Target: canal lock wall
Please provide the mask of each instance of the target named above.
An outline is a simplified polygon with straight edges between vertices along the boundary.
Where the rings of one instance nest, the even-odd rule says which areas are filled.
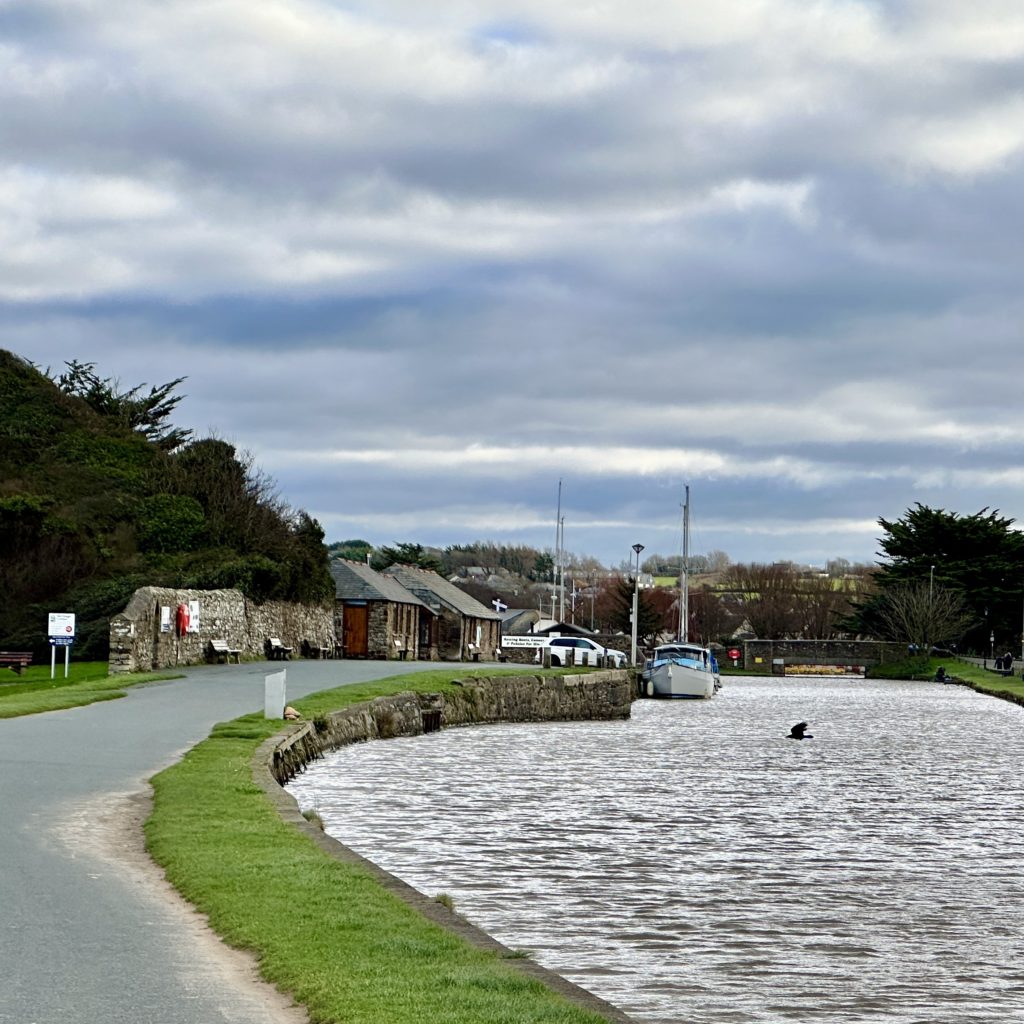
[[[635,1020],[613,1005],[499,942],[444,903],[430,898],[330,836],[300,813],[295,799],[282,787],[311,761],[336,748],[354,742],[418,735],[444,727],[505,722],[619,720],[628,718],[637,692],[632,672],[605,670],[586,674],[542,677],[534,675],[469,678],[455,682],[457,691],[431,694],[402,693],[351,706],[310,722],[299,723],[263,743],[253,757],[253,780],[263,789],[282,820],[303,832],[311,841],[333,857],[364,869],[377,883],[430,920],[476,948],[492,952],[512,968],[547,986],[574,1004],[597,1015],[612,1024],[636,1024]]]

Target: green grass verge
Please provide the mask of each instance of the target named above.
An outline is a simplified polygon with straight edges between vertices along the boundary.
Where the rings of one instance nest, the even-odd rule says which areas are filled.
[[[380,886],[364,869],[334,859],[281,819],[251,776],[251,759],[259,744],[281,728],[255,714],[215,726],[210,737],[153,779],[154,807],[146,826],[147,848],[179,891],[209,917],[212,927],[231,945],[254,952],[264,976],[307,1008],[314,1024],[417,1024],[440,1020],[448,1024],[604,1024],[605,1018],[576,1006],[538,982],[518,972],[494,953],[481,951],[430,922]],[[441,692],[452,689],[454,680],[474,673],[448,670],[424,672],[321,692],[292,702],[306,720],[373,697],[406,691]]]
[[[108,662],[72,662],[69,666],[69,675],[65,680],[63,662],[56,667],[55,678],[50,680],[50,666],[31,666],[18,675],[8,670],[0,670],[0,718],[8,718],[70,708],[123,697],[125,688],[142,683],[177,677],[175,673],[138,673],[108,676]]]
[[[1024,700],[1024,681],[1017,677],[1003,677],[983,667],[949,657],[919,657],[872,667],[869,672],[869,678],[932,680],[939,666],[943,666],[948,675],[963,681],[982,692],[1016,701]]]

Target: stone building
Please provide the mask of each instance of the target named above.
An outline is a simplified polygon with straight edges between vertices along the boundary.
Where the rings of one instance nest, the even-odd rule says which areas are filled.
[[[501,648],[501,617],[436,573],[406,565],[393,565],[385,571],[421,601],[429,614],[420,614],[419,657],[425,660],[493,660]]]
[[[344,658],[404,659],[414,660],[419,657],[420,616],[430,614],[421,600],[390,576],[375,571],[364,563],[336,558],[329,565],[336,589],[335,631],[341,643]]]

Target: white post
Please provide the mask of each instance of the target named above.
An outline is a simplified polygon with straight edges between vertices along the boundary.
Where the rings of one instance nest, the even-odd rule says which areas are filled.
[[[51,644],[51,680],[54,680],[55,676],[55,652],[56,648],[55,645]]]
[[[69,657],[70,647],[66,644],[64,648],[65,652],[65,673],[64,678],[67,679],[69,670]]]
[[[286,669],[282,671],[265,676],[265,719],[283,719],[286,702]]]
[[[637,642],[638,608],[638,578],[635,577],[631,617],[631,663],[634,667],[637,662]]]

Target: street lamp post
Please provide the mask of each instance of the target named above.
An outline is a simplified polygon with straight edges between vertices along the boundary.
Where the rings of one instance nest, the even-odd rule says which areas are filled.
[[[637,663],[638,606],[639,602],[639,574],[640,554],[644,548],[643,544],[637,543],[631,546],[636,555],[636,571],[634,575],[634,592],[632,604],[631,625],[631,663],[634,667]]]

